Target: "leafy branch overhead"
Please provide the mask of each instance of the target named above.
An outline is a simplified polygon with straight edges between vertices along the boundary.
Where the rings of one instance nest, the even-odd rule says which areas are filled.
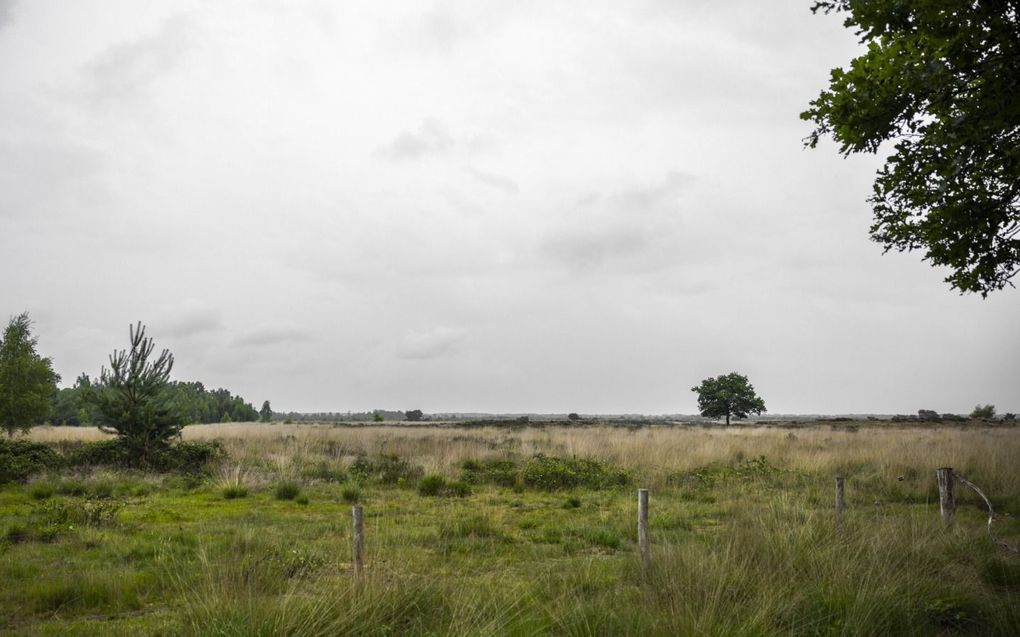
[[[893,151],[878,172],[869,201],[875,213],[870,236],[888,251],[924,251],[924,260],[951,269],[946,281],[962,292],[988,293],[1010,285],[1020,266],[1020,0],[965,2],[945,0],[817,0],[811,10],[846,14],[844,26],[854,29],[867,51],[850,62],[849,69],[833,69],[829,85],[800,117],[816,124],[806,143],[814,148],[821,137],[832,136],[843,154],[877,153],[884,142],[893,142]]]

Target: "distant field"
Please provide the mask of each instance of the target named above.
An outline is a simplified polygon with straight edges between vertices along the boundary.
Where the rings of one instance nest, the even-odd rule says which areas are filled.
[[[1015,542],[1020,538],[1020,428],[978,426],[900,427],[885,423],[840,423],[797,427],[586,426],[498,427],[220,424],[186,427],[184,440],[220,440],[228,458],[199,476],[147,474],[106,468],[41,476],[0,489],[0,632],[13,634],[426,635],[770,635],[1020,635],[1020,559],[990,544],[979,499],[961,489],[957,528],[941,530],[933,470],[949,465],[984,489],[1003,516],[994,524],[997,533]],[[636,558],[636,488],[651,489],[652,569],[643,575]],[[350,507],[355,500],[365,506],[367,562],[365,577],[355,583],[350,572]],[[92,428],[33,429],[32,438],[60,445],[103,437]],[[837,537],[833,522],[833,476],[847,476],[846,532]]]

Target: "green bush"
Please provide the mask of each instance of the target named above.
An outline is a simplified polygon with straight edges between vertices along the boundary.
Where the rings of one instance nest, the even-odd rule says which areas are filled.
[[[446,484],[446,494],[455,497],[466,497],[471,495],[472,491],[471,486],[461,481],[453,481]]]
[[[418,493],[422,496],[436,496],[465,497],[471,494],[471,487],[467,484],[461,481],[456,481],[448,482],[441,476],[434,474],[424,476],[418,485]]]
[[[301,493],[301,486],[297,483],[293,481],[282,481],[275,486],[274,493],[274,497],[278,500],[293,500]]]
[[[506,487],[513,487],[518,481],[520,473],[519,465],[510,460],[490,460],[483,462],[468,458],[461,463],[461,476],[463,481],[468,484],[493,484]]]
[[[31,474],[42,471],[58,469],[63,466],[63,459],[48,445],[20,440],[10,440],[0,439],[0,484],[11,482],[24,482]]]
[[[627,484],[630,479],[626,471],[610,467],[593,460],[577,458],[559,458],[540,454],[533,457],[525,466],[522,472],[522,482],[529,487],[544,490],[554,490],[581,487],[598,489]]]
[[[446,481],[442,476],[434,474],[429,474],[422,478],[418,485],[418,493],[422,496],[438,496],[446,488]]]
[[[34,500],[44,500],[50,498],[54,493],[54,489],[52,485],[47,483],[36,483],[31,487],[30,494]]]
[[[343,487],[340,494],[343,501],[350,504],[354,504],[362,500],[362,490],[356,485],[351,484]]]
[[[384,454],[373,460],[365,456],[360,457],[348,468],[351,476],[362,482],[374,482],[382,484],[401,484],[414,482],[422,476],[423,470],[420,466],[413,465],[396,455]]]
[[[227,500],[245,498],[248,494],[248,490],[246,486],[234,485],[225,487],[222,492],[223,498]]]
[[[83,444],[68,451],[67,464],[74,466],[104,466],[122,468],[139,468],[167,472],[198,473],[206,470],[209,464],[223,459],[227,456],[222,446],[218,441],[202,442],[180,442],[155,451],[146,458],[139,457],[134,449],[119,438]]]

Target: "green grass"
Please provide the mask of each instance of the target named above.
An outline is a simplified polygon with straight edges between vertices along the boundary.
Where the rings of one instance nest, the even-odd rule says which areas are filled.
[[[360,469],[330,464],[303,486],[278,473],[244,488],[246,497],[227,497],[228,488],[210,477],[187,480],[125,472],[61,475],[0,488],[0,624],[2,634],[259,635],[1020,635],[1020,560],[987,541],[984,513],[963,493],[956,529],[944,532],[923,471],[888,486],[878,466],[848,467],[846,530],[837,536],[832,520],[832,467],[804,469],[756,456],[716,462],[688,471],[634,476],[608,463],[545,462],[525,481],[528,459],[459,462],[427,476],[410,457],[355,457]],[[642,479],[654,480],[650,506],[652,567],[644,573],[636,560],[636,488]],[[364,505],[367,565],[360,581],[351,577],[351,502]],[[1008,518],[996,529],[1015,538],[1020,526]],[[450,494],[451,485],[471,481],[468,492]],[[995,495],[1011,502],[1018,493]],[[266,469],[249,458],[252,471]]]

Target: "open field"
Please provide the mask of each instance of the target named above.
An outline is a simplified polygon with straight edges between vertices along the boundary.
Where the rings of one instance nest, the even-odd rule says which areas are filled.
[[[894,428],[887,424],[775,428],[557,426],[514,428],[225,424],[187,427],[184,440],[220,440],[228,458],[199,476],[150,474],[101,468],[35,476],[29,483],[0,489],[0,632],[13,634],[422,635],[653,635],[1020,634],[1020,560],[989,542],[978,498],[960,489],[956,528],[941,530],[933,469],[949,465],[984,489],[1003,516],[994,528],[1014,543],[1020,536],[1020,428],[961,426]],[[652,568],[644,575],[636,559],[635,490],[639,487],[651,488]],[[365,506],[367,567],[362,580],[352,578],[350,507],[355,501]],[[31,437],[56,444],[102,437],[91,429],[36,428]],[[847,476],[846,532],[836,535],[833,522],[833,475]]]

